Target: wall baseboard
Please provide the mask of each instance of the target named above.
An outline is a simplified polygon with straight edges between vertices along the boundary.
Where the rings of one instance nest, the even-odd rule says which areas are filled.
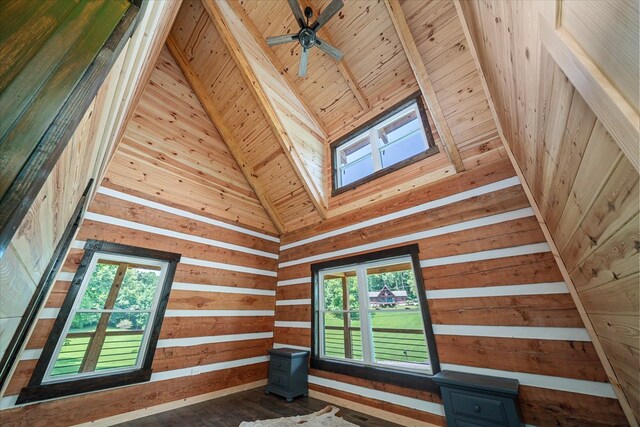
[[[210,400],[232,394],[247,390],[264,386],[267,384],[267,379],[257,381],[236,386],[208,393],[166,403],[109,417],[85,423],[79,424],[76,426],[108,426],[148,416]]]

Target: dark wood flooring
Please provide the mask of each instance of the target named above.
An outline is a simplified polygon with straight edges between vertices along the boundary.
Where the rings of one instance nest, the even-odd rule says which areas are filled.
[[[195,404],[123,423],[118,425],[131,427],[190,426],[237,427],[243,421],[251,421],[308,414],[320,410],[330,403],[307,397],[296,398],[292,403],[287,403],[284,398],[273,395],[265,395],[262,387]],[[396,424],[342,407],[338,414],[346,420],[359,426],[376,427],[396,427]]]

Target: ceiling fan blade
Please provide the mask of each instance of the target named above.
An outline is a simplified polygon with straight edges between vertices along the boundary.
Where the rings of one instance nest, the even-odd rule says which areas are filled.
[[[342,51],[341,51],[327,42],[317,37],[316,42],[316,46],[317,46],[322,50],[335,59],[339,61],[342,59],[343,55]]]
[[[288,0],[289,5],[301,29],[305,27],[305,18],[303,14],[302,10],[298,2],[298,0]]]
[[[311,28],[316,31],[326,24],[330,18],[338,12],[343,6],[343,0],[333,0],[320,14],[315,22]]]
[[[294,41],[298,38],[297,34],[288,34],[286,35],[277,36],[271,37],[267,37],[266,41],[269,46],[273,46],[282,44]]]
[[[300,60],[299,71],[298,76],[302,77],[306,76],[308,60],[309,53],[308,55],[308,50],[303,48],[301,53]]]

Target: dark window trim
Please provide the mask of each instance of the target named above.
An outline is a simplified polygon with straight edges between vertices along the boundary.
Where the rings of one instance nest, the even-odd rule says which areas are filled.
[[[87,240],[83,257],[74,276],[68,292],[27,387],[23,388],[16,403],[20,404],[121,386],[148,381],[152,372],[151,368],[156,347],[168,301],[177,263],[180,261],[181,255],[167,252],[95,240]],[[162,286],[154,322],[152,326],[144,361],[140,369],[124,373],[119,373],[69,380],[56,383],[41,384],[74,303],[78,295],[83,279],[87,273],[93,256],[97,252],[103,252],[121,255],[127,255],[150,258],[168,262],[167,272]]]
[[[134,0],[74,89],[64,104],[13,182],[0,199],[0,257],[2,257],[11,240],[58,160],[67,146],[70,139],[126,43],[135,29],[142,15],[139,11],[140,0]],[[146,8],[146,1],[141,7]]]
[[[332,191],[331,196],[336,196],[350,190],[421,160],[439,153],[439,149],[435,143],[433,137],[421,94],[422,93],[418,91],[407,97],[379,115],[369,120],[344,136],[330,144],[332,173]],[[377,171],[360,179],[342,187],[338,187],[338,183],[337,174],[338,170],[336,158],[337,148],[345,143],[365,130],[375,126],[409,105],[416,101],[427,139],[428,148],[424,151],[397,163]]]
[[[36,319],[36,315],[40,308],[44,302],[49,289],[54,282],[57,274],[64,261],[65,256],[70,245],[80,224],[84,210],[87,204],[88,196],[94,180],[91,179],[80,198],[72,216],[64,231],[62,236],[42,277],[29,303],[0,363],[0,388],[4,384],[12,367],[27,336],[29,330]]]
[[[389,249],[333,260],[312,265],[311,303],[312,309],[311,332],[312,336],[310,364],[311,368],[400,386],[412,389],[421,390],[439,394],[439,387],[431,378],[440,371],[440,366],[426,295],[419,258],[419,247],[417,243],[405,246]],[[338,361],[320,358],[319,353],[318,307],[319,299],[319,271],[325,269],[408,255],[411,257],[412,263],[423,319],[428,350],[432,368],[432,374],[424,374],[367,365],[353,361]]]

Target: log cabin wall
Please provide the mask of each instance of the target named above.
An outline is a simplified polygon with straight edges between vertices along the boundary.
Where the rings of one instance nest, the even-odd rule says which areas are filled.
[[[82,225],[4,395],[0,416],[3,425],[71,425],[223,390],[254,386],[267,376],[267,349],[272,346],[276,276],[279,241],[265,212],[167,50],[164,49],[94,200],[90,205]],[[18,393],[28,382],[83,253],[85,239],[95,239],[179,253],[183,258],[178,265],[154,360],[152,382],[13,408]]]
[[[535,425],[625,424],[624,415],[551,253],[548,245],[510,162],[503,160],[467,171],[404,196],[371,205],[352,214],[330,219],[320,225],[283,235],[279,262],[274,339],[275,346],[310,347],[311,293],[310,267],[311,263],[417,242],[441,368],[520,379],[519,401],[525,423]],[[440,425],[444,424],[441,399],[436,395],[312,369],[310,379],[312,395],[330,399],[342,399],[391,412],[391,420],[397,415]]]
[[[618,383],[629,403],[626,407],[629,418],[640,420],[640,316],[640,219],[638,159],[639,146],[638,84],[640,47],[638,1],[622,1],[511,2],[475,0],[461,3],[502,131],[523,173],[612,368],[614,381]]]

